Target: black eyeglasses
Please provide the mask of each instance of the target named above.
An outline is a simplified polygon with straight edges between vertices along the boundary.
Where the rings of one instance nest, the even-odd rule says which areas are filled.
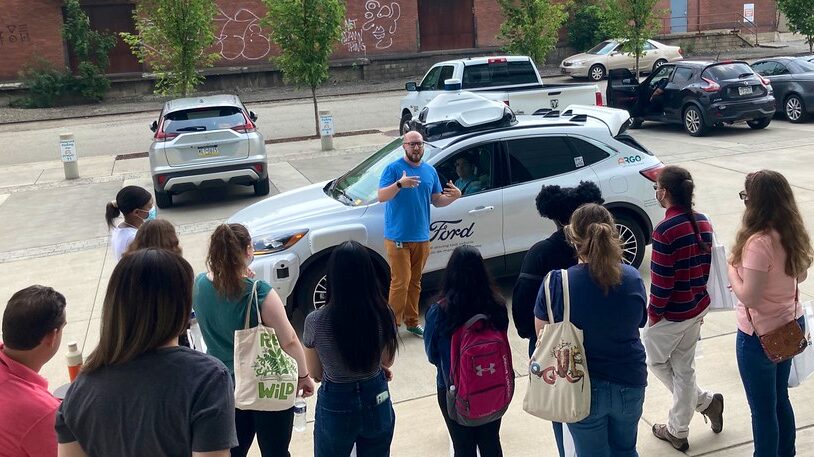
[[[748,199],[748,198],[747,194],[745,190],[741,190],[743,191],[740,191],[738,195],[739,195],[740,200],[745,201]]]
[[[412,148],[419,148],[424,146],[424,143],[422,142],[405,142],[404,145],[407,145],[411,147]]]

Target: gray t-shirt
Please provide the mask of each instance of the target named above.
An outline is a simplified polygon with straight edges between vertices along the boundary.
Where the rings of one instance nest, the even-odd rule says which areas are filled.
[[[376,376],[381,369],[381,359],[372,365],[369,370],[362,372],[351,371],[344,362],[335,342],[335,332],[327,314],[327,308],[321,308],[309,314],[306,318],[302,338],[304,346],[315,349],[322,365],[324,378],[335,383],[344,383],[361,381],[370,379]]]
[[[89,374],[81,374],[70,387],[56,417],[56,430],[59,443],[78,442],[89,457],[143,457],[189,457],[193,452],[206,452],[229,449],[237,445],[234,417],[234,389],[230,374],[222,363],[214,358],[184,347],[159,348],[121,365],[105,367]]]

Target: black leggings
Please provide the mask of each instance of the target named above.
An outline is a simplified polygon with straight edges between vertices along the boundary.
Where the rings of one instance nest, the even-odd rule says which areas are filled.
[[[501,419],[479,426],[474,427],[464,426],[457,423],[449,418],[447,409],[446,394],[444,390],[439,389],[437,394],[438,402],[440,408],[452,440],[455,453],[455,457],[476,457],[479,449],[481,457],[503,457],[499,434]]]
[[[249,451],[256,433],[262,457],[290,457],[288,449],[291,440],[294,414],[292,408],[288,410],[268,412],[264,411],[253,411],[235,410],[235,422],[238,441],[238,446],[231,449],[231,457],[245,457]]]

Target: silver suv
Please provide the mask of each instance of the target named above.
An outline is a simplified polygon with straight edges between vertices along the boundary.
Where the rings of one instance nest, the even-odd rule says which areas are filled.
[[[160,208],[172,207],[172,195],[195,189],[235,184],[254,186],[255,195],[261,196],[269,193],[268,169],[264,138],[255,125],[258,116],[246,108],[236,95],[217,95],[171,100],[165,104],[158,119],[150,127],[155,134],[149,152],[150,164],[156,204]]]

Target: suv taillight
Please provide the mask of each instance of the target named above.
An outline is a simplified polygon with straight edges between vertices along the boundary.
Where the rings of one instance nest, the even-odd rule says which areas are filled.
[[[762,76],[758,75],[763,85],[768,87],[769,86],[771,85],[771,81],[766,78]]]
[[[702,91],[713,93],[711,92],[716,92],[720,90],[721,88],[719,84],[713,80],[710,79],[705,77],[700,78],[708,84],[709,85],[702,87]]]
[[[640,172],[644,177],[653,182],[656,182],[660,173],[665,166],[662,162],[657,165],[640,171]]]
[[[154,139],[159,140],[166,140],[176,138],[179,134],[176,132],[170,133],[164,132],[163,128],[165,120],[163,118],[154,136]]]
[[[252,133],[256,131],[256,127],[251,120],[247,118],[244,113],[245,124],[232,127],[232,130],[236,131],[240,133]]]

